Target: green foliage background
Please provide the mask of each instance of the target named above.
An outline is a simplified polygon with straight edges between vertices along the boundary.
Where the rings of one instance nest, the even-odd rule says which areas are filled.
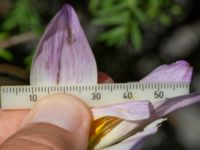
[[[88,10],[92,17],[90,20],[94,26],[100,26],[104,28],[102,32],[98,35],[96,41],[97,43],[103,41],[108,45],[106,46],[122,47],[126,46],[128,43],[132,45],[132,50],[135,51],[142,50],[143,38],[143,33],[145,29],[150,28],[157,23],[160,23],[165,26],[169,26],[174,15],[182,15],[182,9],[180,5],[171,0],[89,0]],[[36,0],[35,4],[33,0],[13,0],[10,10],[3,19],[3,21],[0,27],[0,40],[6,40],[14,34],[25,33],[23,32],[34,31],[37,35],[41,35],[45,25],[43,24],[42,19],[41,11],[34,5],[38,2]],[[0,52],[0,57],[8,61],[13,60],[13,56],[11,52],[6,49],[2,49]],[[30,51],[30,56],[25,57],[25,64],[30,65],[32,53]]]
[[[94,15],[93,23],[96,25],[101,25],[107,28],[106,29],[105,32],[100,34],[99,39],[106,42],[110,46],[121,46],[127,44],[127,42],[131,41],[135,50],[139,50],[141,48],[143,39],[143,30],[148,27],[153,25],[158,22],[166,26],[171,25],[171,19],[173,15],[182,15],[182,7],[173,1],[169,0],[90,0],[90,6],[89,4],[90,12]]]

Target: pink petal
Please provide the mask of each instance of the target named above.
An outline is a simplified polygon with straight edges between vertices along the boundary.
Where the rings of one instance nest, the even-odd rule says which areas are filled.
[[[193,70],[191,66],[185,61],[178,61],[169,65],[162,65],[158,67],[155,69],[145,77],[139,81],[143,82],[190,82],[191,80],[192,74],[192,70]]]
[[[192,93],[194,94],[184,95],[186,96],[181,96],[169,99],[164,102],[160,102],[162,101],[153,104],[154,106],[156,116],[153,117],[159,118],[164,116],[174,111],[185,107],[191,105],[195,103],[200,102],[200,93]]]
[[[94,119],[97,119],[106,116],[118,117],[119,118],[131,121],[141,120],[148,119],[150,116],[151,111],[152,107],[150,107],[150,102],[146,101],[138,101],[134,102],[130,102],[113,105],[103,107],[95,108],[92,109],[92,112],[94,116]]]
[[[121,138],[131,132],[133,133],[131,134],[137,133],[138,129],[139,128],[143,128],[144,125],[149,123],[153,121],[163,117],[172,112],[185,107],[192,104],[199,102],[200,102],[200,93],[196,93],[188,95],[185,96],[181,96],[169,99],[164,101],[160,101],[152,104],[153,106],[149,105],[150,108],[146,108],[150,110],[151,110],[151,116],[147,119],[145,119],[135,122],[137,120],[133,121],[128,121],[124,120],[109,133],[109,134],[102,138],[102,139],[99,144],[98,142],[97,148],[101,148],[105,146],[109,146],[111,144],[116,142]],[[131,142],[133,146],[134,145],[141,140],[140,139],[139,137],[137,140],[132,140],[127,143],[126,141],[122,146],[125,146],[126,144],[131,145]],[[144,137],[148,135],[144,131]],[[144,112],[148,110],[143,110]]]
[[[38,47],[35,54],[32,64],[30,79],[31,84],[37,85],[50,84],[68,84],[97,83],[97,72],[96,63],[92,51],[90,47],[80,24],[77,16],[73,8],[69,5],[64,5],[62,9],[60,10],[47,27],[47,28],[41,39]]]

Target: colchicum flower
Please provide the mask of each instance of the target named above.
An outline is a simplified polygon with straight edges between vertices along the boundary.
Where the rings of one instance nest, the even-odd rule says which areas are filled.
[[[64,5],[63,7],[53,19],[48,26],[40,41],[39,45],[36,51],[32,64],[30,79],[31,85],[48,85],[84,84],[92,83],[96,85],[99,76],[106,76],[102,73],[98,74],[95,60],[93,54],[82,29],[77,16],[72,7],[68,5]],[[114,150],[129,149],[138,150],[141,146],[144,138],[155,133],[160,125],[165,119],[163,119],[166,115],[178,109],[200,101],[200,94],[192,94],[169,99],[164,101],[159,101],[152,103],[147,100],[129,102],[122,104],[118,104],[96,108],[92,108],[94,119],[90,137],[88,149],[97,149]],[[186,61],[178,61],[169,65],[161,65],[140,81],[141,82],[186,82],[190,83],[192,74],[192,69]],[[112,82],[112,80],[110,79],[105,82]]]

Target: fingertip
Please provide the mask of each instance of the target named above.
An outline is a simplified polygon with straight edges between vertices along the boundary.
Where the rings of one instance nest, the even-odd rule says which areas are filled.
[[[80,127],[89,128],[92,120],[92,115],[90,110],[86,104],[81,100],[78,98],[71,95],[63,94],[54,94],[41,99],[26,116],[22,122],[21,126],[23,126],[29,123],[34,122],[43,122],[52,124],[60,127],[69,131],[71,131],[75,130]]]

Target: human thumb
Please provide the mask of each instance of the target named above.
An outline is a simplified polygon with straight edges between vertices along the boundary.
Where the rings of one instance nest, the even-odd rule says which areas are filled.
[[[69,95],[63,94],[54,94],[56,95],[49,96],[39,101],[37,105],[29,112],[21,124],[22,128],[12,136],[5,141],[0,147],[0,150],[28,150],[26,149],[35,150],[87,150],[87,145],[92,117],[91,113],[88,107],[79,99]]]

